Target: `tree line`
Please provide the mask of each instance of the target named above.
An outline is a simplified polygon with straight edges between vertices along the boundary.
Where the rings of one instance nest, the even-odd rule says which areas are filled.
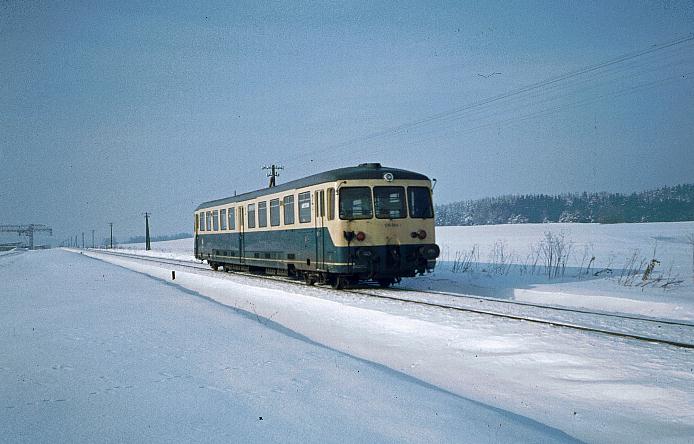
[[[538,194],[526,195],[510,195],[449,203],[436,206],[436,225],[478,225],[524,223],[570,222],[577,223],[618,223],[694,221],[694,184],[673,185],[652,190],[628,194],[602,192],[596,193],[571,193],[555,195]]]

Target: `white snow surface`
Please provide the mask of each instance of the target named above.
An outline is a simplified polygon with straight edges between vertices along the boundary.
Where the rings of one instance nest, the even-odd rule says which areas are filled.
[[[694,362],[690,349],[497,318],[406,305],[343,292],[321,290],[285,283],[222,273],[189,273],[181,269],[176,272],[176,284],[205,295],[223,304],[239,308],[282,325],[315,341],[354,356],[378,363],[461,396],[536,420],[578,439],[591,442],[690,442],[694,432]],[[675,317],[691,304],[685,291],[622,288],[612,279],[576,280],[572,281],[558,283],[540,281],[544,292],[570,283],[573,297],[580,297],[585,284],[598,286],[601,294],[593,304],[608,311],[611,307],[598,299],[605,296],[616,302],[616,309]],[[497,276],[479,272],[471,277],[448,272],[444,269],[432,276],[410,279],[402,285],[435,286],[442,274],[450,278],[447,289],[459,289],[457,285],[471,285],[467,279],[480,279],[488,284],[483,289],[492,297],[495,289],[511,288],[521,282],[521,276]],[[169,281],[172,266],[157,265],[92,252],[87,254]],[[169,254],[190,258],[190,254],[174,248],[177,243],[191,245],[191,239],[168,244]],[[651,311],[649,297],[662,297],[668,306]],[[630,238],[629,226],[624,225],[622,238]],[[541,235],[546,226],[533,227]],[[514,297],[501,291],[501,298]],[[625,249],[639,244],[633,240]],[[438,241],[446,242],[445,233]]]
[[[694,252],[686,237],[694,232],[694,222],[601,225],[597,224],[533,224],[454,227],[437,227],[437,242],[442,250],[442,262],[435,274],[426,279],[414,280],[413,286],[524,301],[681,320],[694,320]],[[540,272],[534,275],[522,274],[519,269],[530,264],[529,257],[547,232],[563,236],[571,251],[564,278],[547,280]],[[640,260],[649,261],[654,258],[660,261],[654,270],[654,275],[660,274],[682,282],[671,287],[619,285],[618,278],[634,254]],[[451,265],[458,252],[469,252],[476,245],[480,253],[480,263],[474,273],[451,273]],[[497,243],[502,243],[512,265],[509,273],[501,276],[489,270],[491,252]],[[591,257],[595,258],[589,273],[585,275],[585,268]],[[605,269],[612,270],[595,277],[593,273]]]
[[[691,442],[694,431],[694,362],[689,349],[543,325],[375,299],[360,295],[226,273],[187,271],[182,267],[151,263],[89,251],[82,255],[50,250],[0,258],[0,279],[10,292],[0,292],[0,356],[9,356],[8,364],[0,361],[0,392],[6,405],[0,405],[0,426],[18,440],[118,440],[229,441],[334,441],[537,442],[581,440],[591,442]],[[503,242],[509,254],[521,259],[547,230],[562,232],[576,246],[592,244],[596,267],[608,267],[637,248],[650,254],[657,239],[656,257],[664,264],[670,262],[684,281],[673,289],[623,287],[614,278],[565,276],[557,281],[513,271],[498,276],[484,262],[472,273],[451,273],[451,262],[442,261],[431,275],[404,280],[401,286],[682,320],[694,319],[691,253],[683,239],[694,223],[601,225],[557,224],[437,228],[437,243],[443,247],[444,259],[478,244],[482,262],[496,242]],[[191,239],[153,243],[153,251],[145,252],[142,245],[128,246],[132,253],[194,261]],[[83,420],[67,415],[66,410],[83,415]],[[42,335],[28,330],[42,325]],[[133,273],[100,261],[138,271]]]
[[[309,338],[281,326],[276,320],[302,317],[305,324],[330,325],[333,313],[337,329],[328,335],[349,342],[343,324],[362,316],[369,331],[379,315],[308,297],[309,303],[293,304],[293,294],[181,273],[174,283],[163,281],[167,270],[118,262],[140,271],[136,272],[62,250],[28,252],[0,259],[0,442],[461,442],[557,442],[572,441],[571,437],[542,423],[446,391],[396,371],[319,344]],[[358,350],[365,333],[355,332]],[[287,306],[286,315],[267,312]],[[391,323],[394,330],[403,328]]]
[[[401,287],[423,289],[521,301],[678,320],[694,321],[694,252],[686,237],[694,232],[694,222],[601,225],[568,223],[500,225],[436,228],[436,242],[442,250],[435,272],[426,276],[403,280]],[[571,251],[566,270],[562,279],[547,279],[538,266],[535,274],[522,273],[519,268],[530,263],[528,258],[547,232],[563,236]],[[666,288],[647,286],[625,286],[618,283],[618,275],[635,252],[640,260],[656,258],[659,262],[653,274],[661,273],[683,282]],[[129,253],[182,260],[196,261],[193,255],[193,238],[152,243],[153,251],[144,251],[144,244],[128,244],[121,247]],[[457,253],[468,253],[474,246],[479,252],[479,261],[472,272],[454,274],[451,269]],[[494,273],[491,253],[497,243],[503,244],[510,268],[506,274]],[[589,273],[585,275],[585,268],[591,257],[595,257]],[[613,270],[594,277],[594,273],[606,268]],[[580,273],[582,261],[584,273]]]

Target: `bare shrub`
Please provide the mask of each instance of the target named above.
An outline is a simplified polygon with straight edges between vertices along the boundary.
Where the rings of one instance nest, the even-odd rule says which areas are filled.
[[[650,259],[642,257],[638,249],[633,252],[631,256],[627,258],[624,266],[623,266],[617,279],[618,283],[625,286],[635,286],[645,288],[648,286],[659,288],[668,289],[679,285],[684,282],[680,277],[672,272],[672,265],[664,272],[659,272],[655,269],[662,263],[656,258],[657,248],[657,242],[654,248],[652,258]]]
[[[621,285],[628,286],[632,286],[637,277],[642,274],[643,267],[648,263],[648,260],[641,257],[639,249],[635,249],[629,257],[627,257],[624,265],[621,269],[616,281]]]
[[[672,264],[666,272],[662,272],[657,274],[650,274],[647,279],[642,279],[642,282],[638,285],[644,288],[650,285],[650,286],[664,289],[666,290],[679,285],[685,281],[679,278],[680,277],[672,272]]]
[[[461,252],[457,250],[451,269],[452,273],[464,273],[470,271],[474,271],[474,268],[478,262],[479,258],[479,248],[477,244],[475,244],[470,251]]]
[[[508,274],[513,263],[513,255],[509,253],[504,242],[497,239],[493,247],[489,257],[490,267],[490,272],[499,275],[503,275]]]
[[[571,253],[572,243],[568,241],[563,233],[555,234],[549,231],[544,233],[544,237],[539,244],[539,249],[544,265],[544,272],[550,280],[551,279],[564,276],[565,268]]]
[[[596,259],[593,253],[593,248],[592,243],[584,246],[583,254],[578,272],[576,276],[580,280],[584,275],[588,275],[595,260]]]

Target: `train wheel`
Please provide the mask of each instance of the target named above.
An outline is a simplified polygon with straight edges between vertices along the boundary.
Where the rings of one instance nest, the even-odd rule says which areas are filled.
[[[377,280],[378,284],[381,288],[386,288],[390,286],[393,282],[393,279],[388,278],[386,279],[379,279]]]
[[[347,286],[349,282],[348,279],[342,276],[337,276],[332,280],[331,285],[333,289],[339,290],[343,289]]]
[[[210,262],[209,264],[211,269],[215,271],[218,271],[219,267],[219,265],[213,262]]]
[[[307,272],[304,276],[306,285],[311,286],[312,286],[316,283],[315,278],[308,273]]]

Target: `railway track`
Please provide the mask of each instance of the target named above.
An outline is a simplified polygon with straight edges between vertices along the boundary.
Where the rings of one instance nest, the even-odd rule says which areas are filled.
[[[663,344],[690,349],[694,348],[694,324],[686,322],[578,309],[473,296],[447,292],[414,290],[405,288],[382,289],[366,286],[344,290],[336,290],[316,286],[316,290],[342,294],[348,293],[407,304],[497,317],[619,337],[629,339]],[[196,262],[111,251],[95,250],[99,254],[115,256],[189,269],[219,277],[225,274],[211,270],[208,266]],[[288,278],[235,272],[227,276],[239,275],[265,281],[271,280],[305,287],[304,282]],[[439,298],[444,297],[448,300],[431,300],[432,296]],[[643,331],[657,332],[659,334],[642,334]]]

